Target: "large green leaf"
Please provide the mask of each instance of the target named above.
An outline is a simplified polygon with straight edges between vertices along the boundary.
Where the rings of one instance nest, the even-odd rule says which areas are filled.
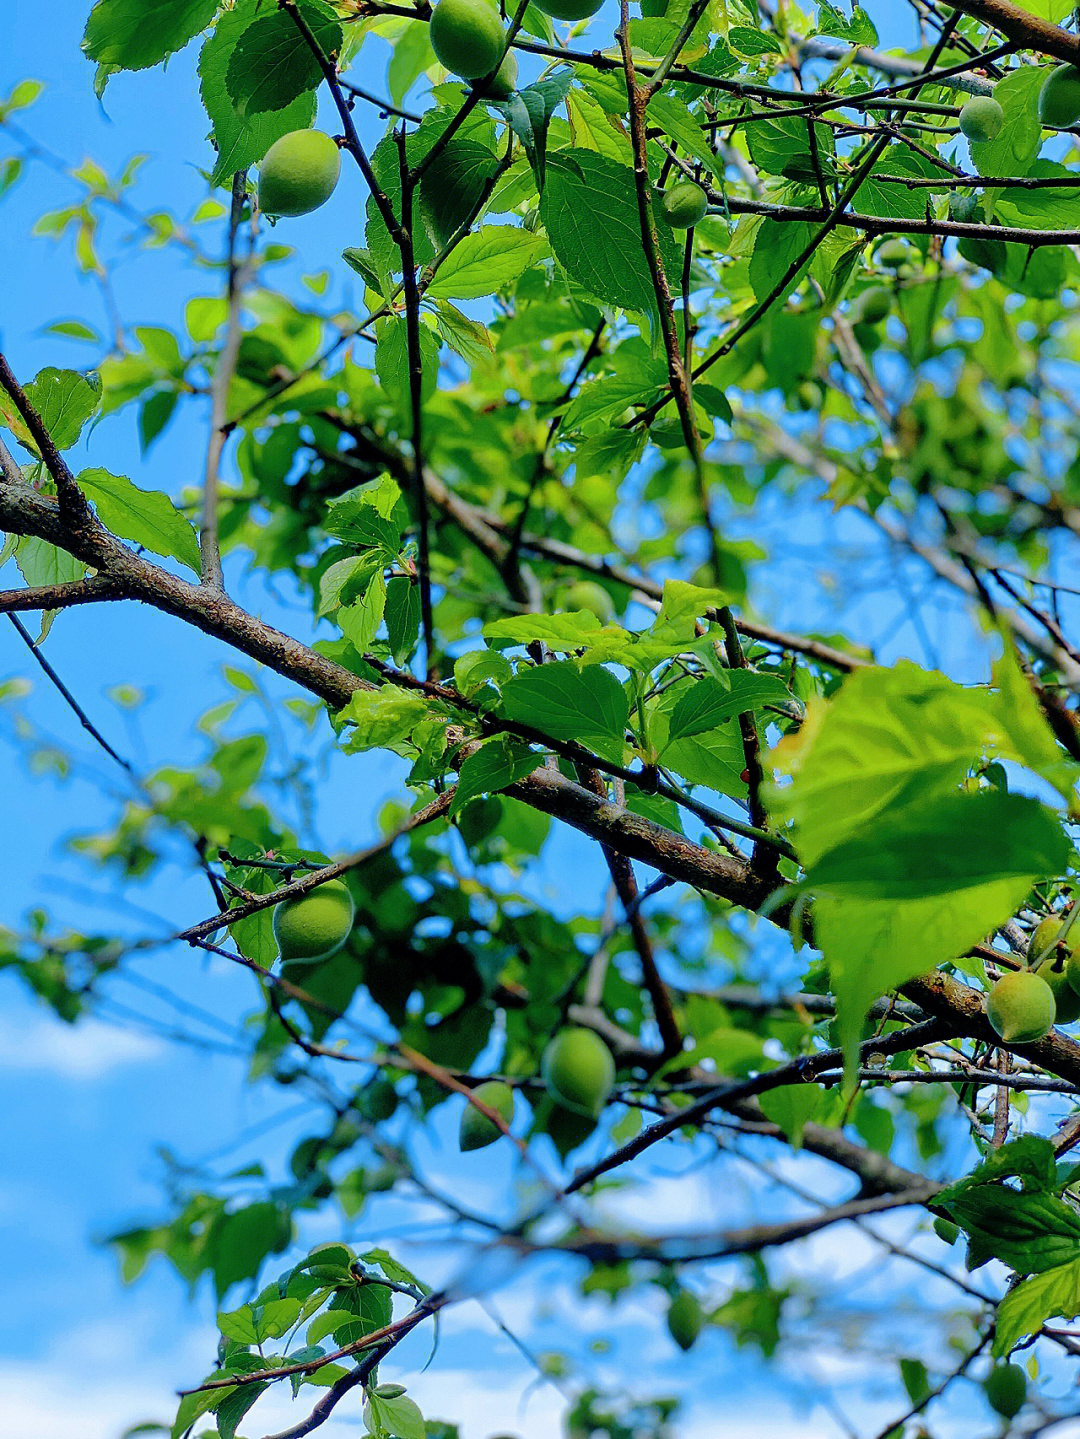
[[[245,116],[283,109],[305,93],[316,88],[323,78],[318,58],[290,14],[285,10],[263,8],[263,13],[248,24],[237,40],[227,65],[225,80],[230,97],[238,115]],[[331,58],[340,51],[343,37],[340,24],[334,11],[324,0],[298,0],[298,8],[324,55]]]
[[[101,65],[117,69],[137,70],[156,65],[183,47],[211,22],[218,7],[218,0],[98,0],[87,19],[82,48],[89,58]]]
[[[199,545],[194,529],[168,496],[160,492],[142,490],[126,477],[114,475],[102,468],[83,470],[78,477],[80,486],[94,505],[104,525],[115,534],[158,555],[175,558],[198,573],[200,569]]]
[[[655,308],[655,296],[648,265],[643,252],[636,188],[632,169],[606,156],[582,149],[569,149],[548,155],[545,185],[541,197],[541,216],[557,259],[570,276],[601,300],[633,310],[650,311]],[[679,248],[669,227],[659,226],[660,254],[669,275],[678,275],[681,262]]]
[[[571,661],[559,661],[522,670],[503,686],[503,711],[507,718],[526,724],[558,740],[575,741],[607,759],[621,763],[625,750],[624,736],[629,710],[626,692],[615,676],[598,664],[581,667]]]
[[[315,116],[316,98],[314,86],[299,94],[282,109],[241,115],[234,104],[226,84],[228,69],[238,42],[253,22],[268,13],[259,0],[240,0],[235,8],[221,13],[212,35],[203,44],[199,60],[200,89],[203,103],[213,124],[213,141],[218,153],[212,178],[218,184],[232,174],[257,163],[276,140],[286,133],[310,127]]]
[[[1071,1322],[1080,1314],[1080,1258],[1050,1269],[1020,1283],[1005,1296],[998,1309],[993,1349],[996,1358],[1008,1354],[1021,1338],[1038,1332],[1047,1319],[1057,1316]]]
[[[26,396],[37,412],[56,447],[65,451],[77,442],[86,423],[96,412],[101,402],[102,384],[100,376],[94,371],[85,373],[48,367],[43,369],[25,387]],[[25,447],[37,456],[39,452],[10,395],[0,386],[0,418]]]
[[[428,291],[431,298],[470,299],[493,295],[517,279],[540,259],[546,249],[543,239],[517,227],[492,225],[468,235],[457,245],[448,259],[440,268]]]

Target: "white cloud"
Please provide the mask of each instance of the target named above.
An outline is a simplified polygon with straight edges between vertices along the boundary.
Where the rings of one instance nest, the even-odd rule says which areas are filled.
[[[41,1014],[22,1017],[18,1022],[11,1018],[0,1019],[0,1068],[25,1072],[46,1072],[55,1077],[82,1079],[98,1078],[118,1067],[153,1060],[164,1052],[164,1044],[153,1038],[118,1028],[89,1017],[72,1027]]]

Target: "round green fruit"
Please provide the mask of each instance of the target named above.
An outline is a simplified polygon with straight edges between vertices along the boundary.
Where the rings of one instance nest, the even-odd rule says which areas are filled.
[[[385,1121],[392,1117],[398,1107],[398,1096],[393,1084],[388,1079],[376,1078],[357,1094],[354,1100],[355,1107],[368,1119],[376,1123]]]
[[[439,0],[431,15],[429,36],[436,58],[449,70],[467,79],[478,79],[500,69],[505,49],[505,35],[498,11],[488,0]]]
[[[938,1237],[947,1244],[954,1245],[959,1235],[959,1227],[951,1221],[939,1216],[933,1220],[933,1228]]]
[[[687,229],[697,224],[706,214],[707,206],[707,197],[704,190],[693,181],[686,180],[677,183],[664,191],[661,196],[661,216],[672,229]]]
[[[502,1137],[502,1131],[473,1105],[467,1102],[459,1127],[459,1149],[466,1152],[486,1147]],[[502,1081],[492,1080],[479,1085],[473,1092],[475,1098],[497,1113],[508,1126],[512,1122],[514,1114],[514,1097],[512,1089]]]
[[[999,102],[991,96],[977,95],[970,97],[964,104],[960,112],[959,121],[960,130],[970,142],[986,142],[994,140],[1000,133],[1004,123],[1004,112]]]
[[[583,580],[573,584],[567,592],[566,601],[569,610],[582,610],[592,613],[603,624],[608,624],[615,619],[616,611],[614,603],[607,590],[596,582]]]
[[[1080,120],[1080,69],[1070,64],[1062,64],[1051,70],[1041,88],[1038,101],[1038,116],[1043,125],[1052,128],[1068,128]]]
[[[1073,989],[1068,977],[1068,956],[1064,955],[1052,950],[1048,957],[1036,964],[1034,972],[1048,984],[1054,996],[1055,1006],[1055,1024],[1071,1024],[1080,1018],[1080,995]]]
[[[912,248],[902,239],[890,239],[881,244],[876,252],[876,260],[881,266],[893,270],[897,270],[911,262],[913,258]]]
[[[342,948],[351,931],[355,912],[352,896],[342,880],[332,879],[298,898],[283,901],[274,908],[273,930],[283,961],[325,959]]]
[[[1064,915],[1052,914],[1040,921],[1030,937],[1027,954],[1029,965],[1036,965],[1054,954],[1064,927]],[[1065,947],[1069,954],[1074,953],[1080,943],[1080,929],[1074,925],[1066,938]]]
[[[854,303],[852,317],[854,323],[873,325],[879,324],[887,318],[892,308],[892,295],[888,289],[879,285],[863,290]]]
[[[692,1347],[699,1335],[704,1323],[704,1316],[700,1303],[694,1293],[681,1289],[670,1304],[667,1314],[667,1326],[672,1338],[682,1351],[687,1351]]]
[[[983,1386],[988,1403],[997,1414],[1008,1419],[1014,1418],[1027,1400],[1027,1380],[1023,1369],[1018,1365],[1007,1363],[994,1366],[984,1381]]]
[[[264,214],[274,217],[299,216],[315,210],[328,200],[336,187],[340,172],[340,150],[331,137],[318,130],[298,130],[282,136],[270,146],[261,164],[258,185],[258,205]]]
[[[496,99],[507,99],[515,90],[517,85],[518,69],[516,57],[512,50],[507,50],[495,74],[483,87],[485,94]]]
[[[615,1080],[615,1063],[609,1048],[593,1031],[578,1027],[562,1029],[550,1042],[542,1056],[541,1073],[548,1092],[558,1103],[575,1112],[595,1118],[602,1111]]]
[[[1035,1041],[1045,1036],[1053,1026],[1055,1015],[1054,995],[1050,987],[1042,977],[1030,971],[1017,971],[1006,974],[995,983],[987,996],[986,1009],[988,1020],[997,1034],[1009,1043],[1026,1043]]]
[[[533,0],[539,9],[553,18],[568,22],[574,22],[589,18],[600,9],[604,0]]]

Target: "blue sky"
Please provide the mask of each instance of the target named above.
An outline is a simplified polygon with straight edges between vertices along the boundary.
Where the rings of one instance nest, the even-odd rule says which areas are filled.
[[[67,1030],[0,975],[0,1107],[6,1118],[0,1182],[0,1250],[6,1302],[0,1309],[0,1409],[22,1439],[116,1439],[129,1422],[172,1416],[172,1387],[202,1375],[213,1353],[212,1298],[204,1287],[190,1301],[173,1273],[155,1264],[133,1289],[123,1289],[100,1235],[163,1215],[161,1143],[184,1162],[230,1169],[261,1156],[280,1167],[306,1119],[295,1095],[245,1087],[242,1063],[226,1054],[175,1044],[127,1015],[221,1040],[215,1030],[134,987],[114,986],[108,1014]],[[692,1388],[711,1401],[719,1390],[738,1399],[728,1439],[775,1434],[789,1425],[794,1403],[804,1439],[839,1434],[836,1419],[815,1403],[819,1380],[833,1381],[854,1415],[886,1417],[903,1406],[892,1374],[871,1382],[840,1345],[823,1343],[775,1376],[719,1332],[707,1333],[689,1366],[656,1326],[660,1293],[635,1298],[613,1318],[604,1300],[580,1301],[567,1266],[537,1264],[509,1274],[494,1303],[505,1321],[540,1350],[564,1347],[584,1357],[583,1377],[622,1386],[629,1362],[646,1395]],[[16,925],[31,905],[44,904],[62,921],[135,933],[163,932],[208,913],[204,883],[181,861],[126,893],[67,854],[67,837],[102,825],[123,778],[88,741],[5,622],[0,628],[0,679],[25,674],[34,687],[21,707],[36,728],[70,748],[79,764],[68,782],[28,774],[11,739],[9,713],[0,732],[4,811],[9,836],[0,921]],[[74,164],[87,153],[114,172],[138,149],[149,153],[135,197],[140,207],[186,214],[206,193],[197,167],[209,158],[190,50],[161,70],[114,78],[100,108],[78,43],[87,8],[83,0],[54,0],[45,7],[20,4],[5,19],[0,94],[27,75],[46,81],[46,95],[23,119],[34,138]],[[114,744],[144,767],[198,759],[197,715],[228,692],[220,672],[228,653],[207,638],[139,606],[64,613],[47,641],[50,658]],[[425,1374],[426,1339],[411,1340],[393,1369],[431,1416],[460,1419],[464,1439],[506,1434],[548,1439],[557,1429],[563,1398],[535,1373],[476,1305],[450,1312],[440,1353]],[[100,293],[70,267],[68,243],[28,236],[39,213],[74,196],[74,190],[42,165],[34,165],[3,206],[1,339],[21,375],[47,364],[85,366],[88,348],[41,331],[59,317],[105,326]],[[147,257],[122,242],[128,226],[109,223],[107,249],[125,256],[116,271],[118,305],[127,323],[177,324],[189,296],[209,292],[206,277],[180,266],[167,250]],[[84,444],[86,461],[131,473],[141,484],[176,491],[201,465],[202,417],[191,413],[143,460],[129,413],[101,424]],[[319,833],[328,849],[355,847],[371,837],[379,799],[399,794],[399,774],[382,760],[337,758],[320,800]],[[868,543],[861,521],[827,525],[808,518],[803,545],[838,549],[764,578],[760,608],[779,622],[833,624],[818,595],[817,578],[841,547]],[[253,1001],[246,979],[222,962],[164,949],[139,972],[233,1025]],[[333,265],[343,245],[358,242],[359,181],[350,176],[327,209],[289,227],[286,239],[300,251],[291,276]],[[676,1153],[660,1151],[647,1211],[624,1217],[701,1225],[720,1215],[720,1200]],[[351,1233],[361,1244],[386,1242],[432,1281],[447,1273],[445,1251],[418,1242],[433,1216],[418,1206],[395,1203],[373,1209]],[[839,1286],[853,1275],[872,1322],[880,1322],[878,1250],[846,1232],[803,1244],[797,1259]],[[417,1150],[467,1198],[497,1181],[510,1194],[514,1178],[505,1155],[468,1167],[455,1158],[445,1124]],[[241,599],[273,622],[301,633],[309,623],[302,609],[254,585],[235,564],[229,579]],[[949,1303],[950,1292],[899,1271],[895,1324],[907,1328],[918,1352],[918,1302]],[[571,838],[533,882],[566,889],[596,864],[584,844]],[[856,633],[872,639],[888,625],[897,605],[849,596]],[[948,660],[973,669],[982,661],[946,635],[951,611],[930,616]],[[112,686],[130,681],[145,689],[147,700],[131,722],[108,699]],[[725,1221],[734,1206],[753,1213],[759,1182],[748,1171],[723,1197]],[[262,1403],[245,1432],[258,1435],[284,1419],[283,1402]],[[690,1408],[679,1439],[703,1439],[716,1428],[704,1411]],[[916,635],[901,627],[884,651],[922,656]],[[305,1237],[307,1244],[342,1234],[341,1222],[328,1214]],[[729,1271],[719,1268],[692,1281],[720,1297]],[[916,1222],[911,1216],[880,1222],[879,1229],[907,1236]],[[812,1175],[823,1197],[836,1189],[824,1164]],[[359,1432],[342,1419],[320,1431],[331,1439]],[[966,1432],[992,1432],[982,1408]],[[778,530],[792,514],[778,505],[772,520]]]

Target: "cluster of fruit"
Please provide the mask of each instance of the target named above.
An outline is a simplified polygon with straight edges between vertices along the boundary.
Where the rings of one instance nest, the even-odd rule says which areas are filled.
[[[494,99],[507,99],[517,86],[517,60],[508,43],[498,9],[488,0],[438,0],[430,18],[429,35],[433,51],[442,65]],[[327,201],[335,189],[340,173],[340,152],[333,138],[316,130],[298,130],[281,137],[269,148],[260,168],[258,198],[261,213],[273,218],[292,217],[309,213]],[[705,190],[691,180],[682,180],[659,194],[661,218],[674,229],[689,229],[704,217],[708,205]],[[603,0],[535,0],[538,8],[557,19],[571,22],[587,19],[598,10]]]
[[[607,1101],[615,1080],[615,1063],[609,1048],[593,1031],[578,1027],[566,1027],[555,1034],[544,1051],[540,1071],[548,1094],[559,1106],[573,1114],[595,1121]],[[330,957],[343,947],[353,927],[356,906],[344,881],[332,878],[305,894],[279,902],[273,914],[273,930],[283,962],[316,962]],[[460,1149],[468,1151],[488,1146],[500,1137],[502,1130],[479,1109],[469,1103],[462,1117],[459,1136]],[[474,1092],[476,1098],[510,1125],[514,1112],[514,1091],[503,1081],[492,1080],[480,1084]]]
[[[1041,920],[1028,943],[1028,968],[1004,974],[992,987],[986,1001],[987,1016],[996,1033],[1008,1042],[1025,1043],[1043,1038],[1056,1023],[1069,1024],[1080,1018],[1080,925],[1066,932],[1064,917],[1053,915]]]

